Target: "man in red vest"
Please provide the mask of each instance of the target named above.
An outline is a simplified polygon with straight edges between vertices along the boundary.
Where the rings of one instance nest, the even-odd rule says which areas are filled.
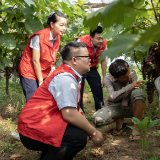
[[[83,94],[85,78],[86,78],[93,94],[95,103],[95,108],[96,110],[100,109],[104,106],[103,97],[102,87],[104,87],[104,83],[102,79],[102,86],[101,83],[101,78],[97,70],[97,65],[99,61],[98,58],[102,52],[106,49],[107,49],[107,40],[103,39],[103,37],[101,37],[101,33],[103,32],[103,28],[100,26],[98,26],[94,31],[90,31],[90,35],[85,35],[78,38],[77,39],[78,42],[82,42],[87,44],[87,48],[91,59],[91,68],[89,72],[83,75],[81,87],[81,98],[80,105],[83,110]],[[102,70],[103,80],[106,75],[106,66],[107,68],[106,58],[104,58],[101,62],[101,66]]]
[[[34,150],[42,151],[41,160],[72,160],[78,152],[84,148],[87,142],[87,134],[93,142],[95,146],[101,146],[104,142],[102,135],[99,131],[88,122],[78,105],[80,94],[80,85],[82,77],[81,76],[90,70],[90,59],[86,44],[79,42],[70,42],[62,49],[61,53],[63,61],[63,64],[54,71],[40,86],[26,104],[21,113],[18,122],[18,129],[17,129],[20,134],[20,138],[24,146],[29,149]]]

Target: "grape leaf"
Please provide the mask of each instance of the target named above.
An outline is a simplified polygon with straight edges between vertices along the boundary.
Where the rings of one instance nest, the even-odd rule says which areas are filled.
[[[13,64],[11,60],[7,58],[5,58],[4,57],[3,62],[6,66],[11,66]]]
[[[125,33],[121,35],[120,35],[117,40],[114,41],[111,48],[110,48],[106,50],[100,55],[100,59],[104,59],[105,57],[114,58],[119,57],[121,53],[124,53],[132,49],[135,43],[139,40],[140,36],[141,35],[133,34],[129,34]]]
[[[29,5],[27,6],[32,6],[30,5],[34,4],[34,0],[23,0]]]
[[[153,25],[147,29],[146,28],[146,32],[143,34],[142,34],[140,39],[135,45],[135,46],[139,44],[141,44],[150,43],[150,44],[158,40],[160,40],[160,24],[159,23],[155,25]]]
[[[31,19],[31,16],[27,16],[27,17],[24,24],[25,24],[25,27],[28,32],[32,34],[38,31],[39,30],[43,29],[44,28],[42,24],[38,18],[36,17],[32,17]]]
[[[123,28],[122,25],[118,25],[116,26],[115,26],[108,28],[105,32],[103,36],[104,39],[108,39],[113,38],[117,35],[118,35],[121,29]]]
[[[3,70],[4,70],[5,66],[4,64],[0,62],[0,69]]]
[[[7,32],[8,30],[8,25],[6,24],[2,24],[2,28],[4,32]]]
[[[13,34],[0,34],[0,44],[5,47],[7,47],[7,49],[11,50],[15,48],[16,46],[16,44]]]
[[[102,21],[102,12],[101,14],[102,10],[97,10],[99,11],[93,12],[89,14],[85,17],[83,22],[84,26],[89,27],[90,27],[91,31],[92,30],[96,29],[99,22]]]

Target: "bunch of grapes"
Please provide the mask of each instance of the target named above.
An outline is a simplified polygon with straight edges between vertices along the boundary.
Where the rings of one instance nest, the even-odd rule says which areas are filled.
[[[6,66],[5,69],[5,75],[7,79],[10,79],[11,77],[11,73],[13,72],[13,68],[11,67]]]
[[[149,82],[149,81],[145,84],[147,85],[147,89],[146,89],[148,97],[148,102],[151,103],[153,102],[154,92],[155,90],[155,86],[154,81]]]
[[[17,57],[15,58],[13,67],[16,71],[17,73],[18,71],[21,58],[21,55],[19,53],[15,56]]]
[[[156,78],[160,76],[160,54],[158,49],[158,45],[156,44],[152,44],[150,48],[149,47],[149,52],[148,57],[146,62],[144,57],[143,59],[142,70],[143,77],[144,81],[147,77],[148,81],[146,84],[147,86],[146,92],[147,91],[148,98],[148,102],[151,103],[153,102],[153,99],[155,88],[156,90],[154,82]]]

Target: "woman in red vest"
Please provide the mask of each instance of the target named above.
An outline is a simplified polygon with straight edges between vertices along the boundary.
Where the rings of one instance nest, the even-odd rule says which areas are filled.
[[[32,35],[31,36],[27,45],[22,55],[19,68],[20,80],[23,90],[24,94],[26,98],[26,103],[30,97],[31,97],[38,87],[42,84],[44,79],[46,79],[50,72],[54,70],[55,68],[54,64],[56,60],[57,53],[60,45],[60,36],[62,36],[65,32],[67,24],[67,20],[65,15],[59,11],[57,11],[49,16],[48,19],[47,24],[51,26],[42,30],[38,31]]]

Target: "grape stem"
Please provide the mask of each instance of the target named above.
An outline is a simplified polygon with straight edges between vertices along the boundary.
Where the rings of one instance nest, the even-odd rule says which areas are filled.
[[[135,53],[135,49],[134,51],[134,59],[137,66],[137,67],[142,74],[142,69],[141,71],[136,61]]]

